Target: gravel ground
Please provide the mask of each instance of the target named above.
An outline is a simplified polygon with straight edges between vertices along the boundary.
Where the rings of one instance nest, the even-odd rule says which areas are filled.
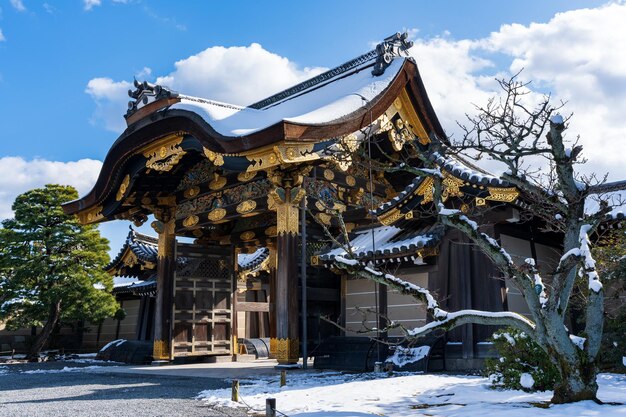
[[[214,416],[218,417],[231,416],[247,416],[243,411],[210,407],[195,398],[198,393],[205,389],[229,387],[229,382],[217,379],[190,377],[171,377],[115,373],[115,367],[111,367],[109,372],[94,372],[85,367],[94,366],[111,366],[111,364],[90,362],[80,363],[68,361],[33,364],[22,364],[0,365],[0,416],[134,416]],[[67,366],[72,370],[58,372]]]

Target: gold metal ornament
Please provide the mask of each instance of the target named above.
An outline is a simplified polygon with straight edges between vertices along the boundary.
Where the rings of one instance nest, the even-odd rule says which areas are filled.
[[[489,196],[485,197],[486,200],[498,201],[503,202],[513,202],[519,197],[519,193],[516,188],[512,187],[510,188],[486,187],[489,192]]]
[[[227,181],[228,180],[224,177],[219,176],[219,174],[215,174],[215,178],[209,184],[209,188],[212,190],[218,190],[222,188],[226,185]]]
[[[120,186],[116,195],[116,201],[121,201],[127,191],[130,179],[130,176],[127,174],[124,178]]]
[[[352,187],[356,185],[356,180],[353,176],[349,175],[345,177],[345,180],[347,185],[351,186]]]
[[[241,182],[245,182],[249,181],[255,177],[256,176],[256,172],[243,172],[239,174],[238,173],[237,180]]]
[[[95,223],[96,222],[103,219],[104,217],[102,213],[103,207],[101,206],[97,206],[87,211],[79,212],[77,215],[80,223],[85,224]]]
[[[201,189],[197,186],[193,186],[184,191],[184,195],[186,198],[190,198],[194,197],[199,194],[200,190]]]
[[[289,339],[285,338],[285,339],[280,338],[276,340],[276,351],[275,356],[279,364],[296,363],[299,359],[299,339]]]
[[[196,215],[190,215],[183,220],[183,226],[186,227],[190,227],[194,226],[198,223],[199,219],[200,218]]]
[[[246,231],[242,233],[241,232],[240,239],[243,241],[249,241],[255,238],[255,233],[252,231]]]
[[[334,179],[335,175],[333,171],[329,169],[325,169],[323,173],[325,179],[329,181],[331,181]]]
[[[226,214],[226,210],[222,208],[217,208],[208,213],[208,219],[212,221],[218,221],[224,218]]]
[[[210,150],[206,148],[203,148],[204,154],[215,166],[222,166],[224,163],[223,155]]]
[[[255,201],[253,200],[247,200],[242,202],[237,206],[236,211],[241,214],[249,213],[255,209],[257,205]]]
[[[142,151],[143,156],[147,158],[146,165],[146,169],[152,169],[159,172],[166,172],[171,170],[174,166],[178,164],[181,159],[186,153],[180,146],[184,136],[180,133],[177,134],[171,135],[157,141],[153,145]]]

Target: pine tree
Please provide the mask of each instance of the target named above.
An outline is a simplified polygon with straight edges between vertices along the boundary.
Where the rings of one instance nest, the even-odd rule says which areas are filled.
[[[48,343],[55,327],[61,323],[82,320],[97,322],[114,314],[117,308],[117,303],[111,294],[112,278],[102,269],[108,261],[108,241],[101,236],[95,225],[80,225],[77,219],[64,213],[61,204],[79,197],[77,191],[71,186],[47,185],[43,188],[32,190],[18,196],[13,204],[14,218],[3,221],[0,231],[0,304],[0,320],[5,320],[8,328],[18,328],[34,326],[43,326],[31,346],[28,357],[34,360]]]

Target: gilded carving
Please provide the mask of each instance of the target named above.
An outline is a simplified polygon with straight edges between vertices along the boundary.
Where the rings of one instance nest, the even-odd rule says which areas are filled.
[[[190,215],[183,220],[183,226],[186,227],[190,227],[194,226],[198,223],[199,219],[200,218],[196,215]]]
[[[462,197],[464,193],[460,191],[460,187],[464,186],[464,181],[455,177],[448,173],[444,172],[443,186],[442,195],[442,200],[445,201],[451,197]]]
[[[269,345],[270,354],[273,356],[275,356],[276,352],[277,340],[276,338],[270,338],[270,347]]]
[[[277,224],[276,226],[278,235],[289,233],[294,235],[298,234],[299,209],[298,204],[306,195],[306,190],[302,187],[285,188],[277,187],[269,193],[268,202],[268,206],[272,206],[277,214]]]
[[[249,241],[255,238],[255,233],[252,231],[246,231],[242,233],[241,232],[240,239],[243,241]]]
[[[142,152],[143,156],[147,158],[146,164],[146,168],[161,172],[166,172],[171,170],[180,160],[186,153],[180,146],[179,147],[184,137],[180,134],[171,135],[157,142]]]
[[[350,152],[354,152],[358,149],[359,143],[358,139],[356,135],[352,133],[343,137],[341,140],[342,146]]]
[[[197,238],[199,238],[203,236],[203,233],[201,229],[196,229],[191,233]]]
[[[275,356],[279,364],[297,363],[299,359],[299,339],[277,338],[276,341],[276,351]]]
[[[409,122],[409,126],[414,134],[418,139],[418,142],[423,145],[427,145],[430,141],[429,135],[427,133],[413,106],[406,90],[407,89],[403,89],[399,97],[401,104],[399,108],[397,107],[403,119]]]
[[[486,205],[486,201],[485,198],[476,197],[475,202],[476,206],[482,206]]]
[[[247,172],[253,172],[270,168],[278,165],[296,163],[307,162],[320,159],[319,155],[313,152],[314,144],[299,144],[282,144],[253,151],[242,153],[241,155],[246,157],[251,163],[247,169]]]
[[[356,185],[356,180],[353,176],[349,175],[345,177],[345,180],[347,185],[351,186],[352,187]]]
[[[257,204],[254,200],[247,200],[242,202],[237,206],[236,211],[241,214],[249,213],[255,209]]]
[[[269,237],[272,237],[277,236],[277,230],[276,226],[271,226],[266,229],[265,230],[265,235]]]
[[[79,212],[77,215],[81,224],[88,224],[96,222],[103,219],[104,217],[102,213],[103,207],[101,206],[97,206],[89,210],[83,212]]]
[[[225,217],[226,213],[226,210],[222,208],[217,208],[208,213],[208,219],[212,221],[217,221],[221,220]]]
[[[334,179],[334,175],[335,176],[333,171],[329,169],[325,169],[323,174],[325,179],[329,181],[331,181]]]
[[[219,153],[217,153],[206,148],[203,148],[204,153],[207,158],[208,159],[216,166],[222,166],[224,163],[223,155]]]
[[[329,225],[331,224],[332,216],[326,213],[317,213],[316,217],[317,217],[320,222],[325,225]]]
[[[388,132],[388,136],[394,150],[398,151],[402,150],[403,146],[407,142],[413,141],[415,137],[411,131],[407,127],[405,122],[399,117],[396,121],[394,128],[390,129]]]
[[[404,218],[404,214],[400,212],[400,210],[396,208],[394,208],[378,216],[379,221],[384,225],[390,225],[402,218]]]
[[[184,195],[186,198],[190,198],[194,197],[199,194],[200,190],[198,186],[193,186],[184,191]]]
[[[245,182],[249,181],[255,177],[256,176],[256,172],[243,172],[239,174],[238,173],[237,180],[241,182]]]
[[[218,190],[222,188],[226,185],[227,181],[226,177],[222,177],[218,174],[215,174],[214,178],[209,184],[209,188],[212,190]]]
[[[155,340],[153,343],[153,360],[170,360],[169,342],[165,340]]]
[[[487,187],[490,195],[484,198],[487,200],[506,202],[512,202],[516,200],[519,196],[519,192],[514,188],[505,188],[491,187]]]
[[[174,248],[176,241],[174,237],[175,231],[175,223],[173,219],[165,222],[159,221],[153,221],[151,225],[158,234],[158,243],[157,258],[160,259],[164,258],[168,256],[173,256],[174,252]]]
[[[128,188],[129,182],[131,177],[127,174],[124,178],[120,186],[116,195],[116,201],[121,201],[124,196]]]

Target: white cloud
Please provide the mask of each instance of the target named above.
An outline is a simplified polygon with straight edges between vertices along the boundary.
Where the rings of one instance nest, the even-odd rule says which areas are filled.
[[[83,0],[84,9],[85,11],[89,11],[93,9],[93,7],[100,6],[101,4],[101,0]]]
[[[424,41],[418,39],[412,53],[416,58],[435,109],[445,128],[450,132],[458,134],[454,121],[464,119],[464,113],[474,111],[471,103],[482,104],[498,90],[492,81],[494,77],[507,77],[523,69],[521,79],[532,81],[531,88],[540,93],[549,92],[555,105],[560,100],[567,101],[565,113],[574,112],[568,133],[572,139],[579,134],[585,150],[584,154],[590,161],[584,171],[612,172],[616,178],[623,177],[622,155],[626,142],[626,83],[626,58],[620,46],[626,44],[626,5],[614,3],[593,9],[580,9],[557,14],[548,23],[533,23],[527,26],[516,24],[505,25],[485,38],[473,40],[453,40],[446,37]],[[494,65],[505,61],[504,67]]]
[[[5,35],[4,37],[1,27],[0,29],[0,42],[5,41],[6,41]]]
[[[156,82],[186,94],[209,98],[234,104],[249,104],[317,74],[324,70],[323,68],[300,68],[288,59],[264,50],[261,45],[254,43],[247,47],[212,47],[175,63],[175,70],[170,74],[156,78]],[[95,78],[90,80],[85,91],[93,97],[96,103],[96,108],[91,121],[103,124],[106,129],[120,133],[126,126],[122,117],[127,107],[128,98],[127,91],[133,85],[127,81],[114,81],[109,78]],[[136,75],[140,78],[151,75],[151,70],[145,67]]]
[[[125,81],[116,82],[109,78],[94,78],[88,82],[85,92],[89,94],[95,101],[96,107],[91,120],[93,124],[102,123],[106,129],[115,132],[121,132],[126,126],[123,116],[129,100],[128,94],[128,90],[133,88],[132,83]]]
[[[580,9],[557,14],[549,22],[526,25],[508,24],[484,38],[455,40],[449,32],[432,39],[417,39],[411,53],[416,59],[435,110],[448,133],[460,134],[455,121],[463,121],[465,113],[472,113],[475,104],[485,104],[487,99],[498,92],[494,77],[506,78],[523,68],[522,79],[532,81],[531,88],[538,92],[550,92],[555,103],[560,99],[568,102],[565,111],[575,113],[568,132],[573,139],[579,133],[590,163],[585,170],[610,171],[618,175],[623,171],[622,157],[626,142],[626,56],[622,52],[622,45],[626,44],[626,4],[612,3],[595,9]],[[272,53],[254,43],[246,47],[212,47],[175,63],[175,70],[167,75],[155,77],[157,82],[184,93],[242,105],[250,103],[319,73],[322,68],[300,68],[287,58]],[[124,128],[123,120],[128,82],[99,78],[90,81],[87,91],[98,104],[93,117],[109,129],[120,131]]]
[[[140,71],[136,73],[135,77],[140,80],[146,79],[147,78],[151,76],[152,72],[151,68],[147,67],[143,67]]]
[[[20,157],[1,157],[0,162],[0,219],[13,217],[11,206],[18,195],[31,189],[54,183],[74,186],[82,197],[92,188],[96,181],[102,165],[100,161],[89,159],[82,159],[77,161],[63,162],[38,159],[28,161]]]
[[[260,44],[254,43],[246,47],[212,47],[188,58],[175,62],[175,71],[166,76],[158,77],[156,82],[185,93],[241,105],[246,105],[319,73],[324,69],[320,68],[306,68],[300,69],[288,59],[267,51]]]
[[[10,0],[11,5],[18,11],[21,12],[25,12],[26,10],[26,8],[23,3],[22,0]]]

